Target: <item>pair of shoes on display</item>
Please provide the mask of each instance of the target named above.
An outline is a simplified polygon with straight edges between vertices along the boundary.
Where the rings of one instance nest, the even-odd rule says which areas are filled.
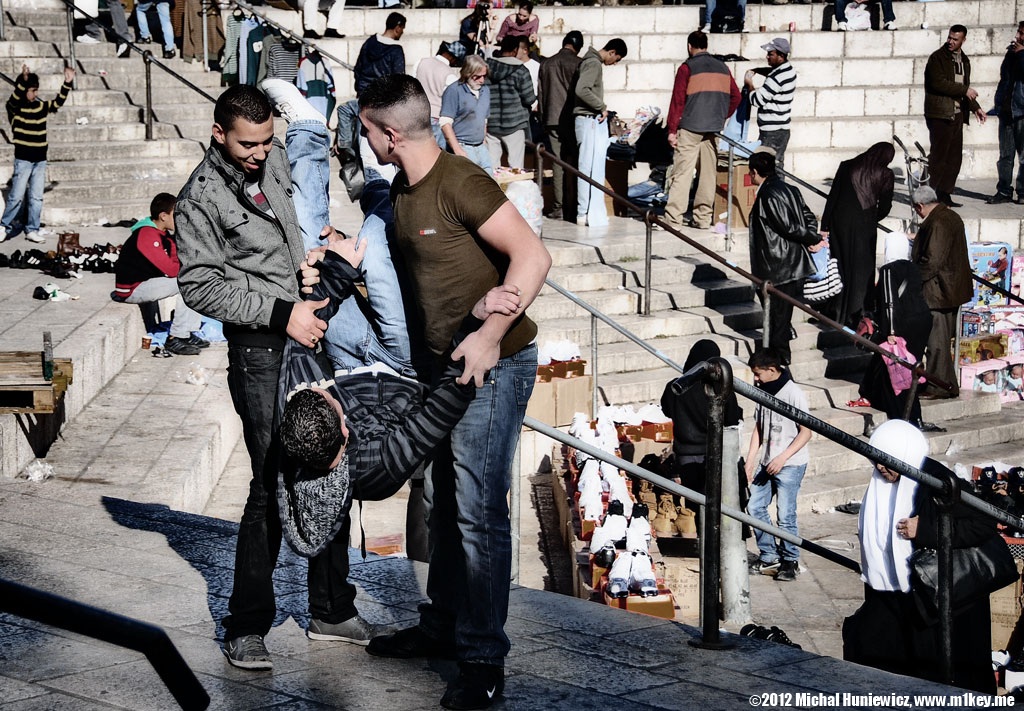
[[[356,616],[339,623],[328,623],[312,617],[307,628],[306,635],[309,639],[319,641],[340,641],[362,646],[367,646],[373,639],[396,632],[392,626],[370,623],[357,614]]]
[[[488,708],[502,697],[504,686],[504,670],[501,666],[479,663],[459,662],[459,675],[448,687],[440,701],[441,706],[447,709],[463,710]]]
[[[781,644],[793,647],[797,649],[803,649],[800,645],[793,642],[783,630],[776,626],[770,628],[755,624],[749,624],[740,629],[740,635],[751,638],[775,642]]]
[[[609,571],[609,580],[606,590],[608,596],[617,599],[625,598],[632,592],[645,597],[657,596],[658,592],[652,561],[647,551],[637,551],[620,553]]]
[[[776,582],[782,582],[795,581],[800,573],[799,566],[799,562],[794,560],[790,561],[782,560],[778,572],[775,577]]]
[[[262,636],[258,635],[244,635],[226,641],[222,651],[231,665],[239,668],[256,671],[273,669],[273,664]]]

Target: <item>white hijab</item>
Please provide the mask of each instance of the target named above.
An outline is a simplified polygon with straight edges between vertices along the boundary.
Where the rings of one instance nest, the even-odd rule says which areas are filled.
[[[862,580],[875,590],[910,592],[909,559],[913,549],[911,541],[897,535],[895,528],[898,521],[912,514],[914,497],[918,483],[902,475],[895,483],[888,482],[872,465],[872,473],[860,512],[859,528],[861,548]],[[928,452],[928,442],[918,428],[903,420],[890,420],[878,427],[870,438],[870,445],[913,467],[920,468]]]

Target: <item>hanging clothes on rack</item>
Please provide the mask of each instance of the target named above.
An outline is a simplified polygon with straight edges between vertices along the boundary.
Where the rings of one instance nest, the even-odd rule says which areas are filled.
[[[232,86],[239,83],[239,44],[243,26],[246,21],[246,16],[241,9],[236,8],[228,17],[225,23],[225,41],[224,54],[222,60],[222,86]]]
[[[254,18],[250,17],[243,22],[239,39],[238,64],[238,83],[245,84],[251,82],[247,82],[252,50],[251,34],[256,33],[255,40],[262,49],[263,25]],[[253,69],[255,75],[255,68],[258,64],[258,60],[252,63]]]
[[[246,38],[245,64],[243,69],[240,57],[240,82],[251,85],[258,85],[261,60],[266,39],[271,36],[269,27],[260,22],[250,30]]]
[[[298,72],[302,47],[301,43],[289,38],[283,38],[264,50],[268,52],[267,61],[267,77],[281,79],[290,83],[294,83]]]
[[[330,121],[336,102],[336,90],[330,62],[317,51],[313,50],[299,62],[297,75],[294,82],[310,103]]]
[[[265,34],[263,39],[262,46],[258,59],[258,69],[256,75],[255,82],[250,82],[257,86],[265,79],[271,76],[269,72],[269,59],[274,50],[272,49],[282,41],[282,36],[279,30],[273,26],[265,26]]]
[[[204,12],[202,0],[176,0],[176,6],[180,4],[183,8],[183,21],[181,30],[182,44],[182,58],[187,61],[194,59],[203,60],[203,36]],[[205,11],[206,15],[207,39],[207,51],[209,60],[214,61],[218,60],[224,47],[225,41],[225,34],[219,10],[215,3],[209,3]]]

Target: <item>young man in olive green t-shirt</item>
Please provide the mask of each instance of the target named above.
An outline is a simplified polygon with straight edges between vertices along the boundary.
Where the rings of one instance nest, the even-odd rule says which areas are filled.
[[[399,658],[453,656],[459,661],[460,673],[440,701],[447,708],[487,708],[502,695],[504,660],[511,646],[503,628],[507,616],[511,561],[511,537],[507,500],[511,462],[536,373],[536,326],[524,313],[541,288],[551,262],[547,250],[493,180],[467,159],[441,152],[433,138],[429,121],[429,103],[418,80],[398,74],[378,79],[360,94],[360,115],[364,133],[376,157],[401,169],[392,187],[397,241],[409,269],[416,301],[423,317],[427,344],[440,370],[447,358],[465,358],[466,365],[460,382],[474,381],[479,388],[473,402],[449,438],[436,452],[426,486],[432,547],[427,589],[430,602],[421,606],[420,625],[370,642],[368,653]],[[456,328],[474,302],[498,284],[513,285],[519,289],[520,303],[514,314],[491,314],[478,331],[470,334],[452,354],[445,352]]]

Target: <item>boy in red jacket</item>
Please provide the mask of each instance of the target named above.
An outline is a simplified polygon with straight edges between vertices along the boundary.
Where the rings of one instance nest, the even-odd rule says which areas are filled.
[[[179,294],[177,280],[180,266],[175,240],[168,232],[174,230],[174,211],[176,197],[168,193],[160,193],[151,202],[150,215],[134,225],[130,236],[123,246],[117,262],[115,276],[116,286],[110,297],[116,301],[132,304],[150,303],[172,296],[177,296],[174,316],[165,346],[166,351],[178,355],[198,355],[201,349],[210,346],[208,342],[191,333],[201,327],[201,316],[186,305]]]

